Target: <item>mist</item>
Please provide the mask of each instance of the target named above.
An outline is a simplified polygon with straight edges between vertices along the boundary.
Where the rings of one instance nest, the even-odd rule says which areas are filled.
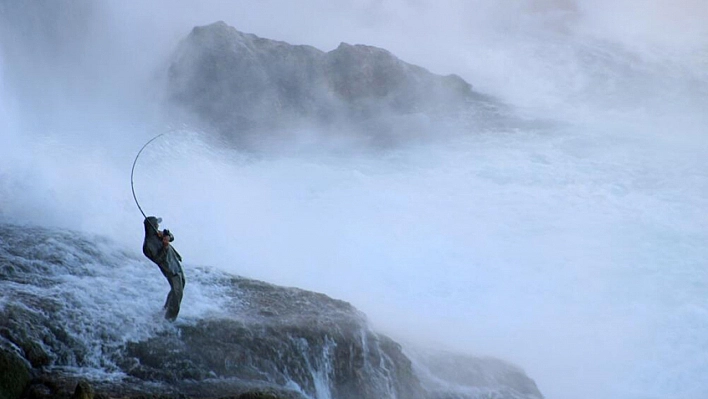
[[[708,137],[708,8],[700,1],[422,1],[215,1],[0,3],[0,221],[66,228],[104,235],[139,253],[143,224],[130,192],[130,167],[139,148],[154,135],[170,132],[146,150],[136,166],[135,191],[146,213],[160,215],[176,237],[188,277],[190,265],[207,265],[249,277],[314,290],[351,302],[368,315],[375,327],[399,339],[484,356],[497,356],[521,365],[548,399],[645,398],[698,399],[708,394],[708,246]],[[218,20],[263,37],[332,50],[342,41],[384,47],[402,59],[441,74],[458,73],[478,90],[510,105],[517,113],[549,122],[542,127],[508,131],[429,132],[444,138],[382,150],[328,151],[314,132],[256,153],[213,147],[204,140],[210,133],[172,123],[162,112],[163,75],[171,52],[193,27]],[[188,287],[182,307],[191,306]]]

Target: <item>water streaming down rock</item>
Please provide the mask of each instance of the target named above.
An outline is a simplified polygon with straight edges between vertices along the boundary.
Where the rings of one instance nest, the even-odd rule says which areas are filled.
[[[363,314],[347,303],[322,294],[279,286],[219,272],[209,268],[187,265],[188,282],[182,315],[174,325],[163,321],[159,309],[166,286],[149,262],[101,237],[90,237],[72,232],[3,224],[0,229],[0,365],[13,372],[14,389],[0,384],[6,397],[18,397],[17,380],[26,397],[69,397],[78,380],[89,379],[100,396],[136,397],[147,394],[199,397],[231,397],[252,392],[268,393],[283,398],[343,399],[366,398],[541,398],[532,380],[512,366],[481,367],[484,362],[456,360],[455,368],[470,371],[464,382],[448,379],[439,362],[416,361],[415,367],[398,343],[372,330]],[[503,376],[515,369],[514,382]],[[498,374],[494,384],[490,384],[490,374]],[[433,373],[438,385],[428,383]],[[35,380],[30,383],[25,368]]]

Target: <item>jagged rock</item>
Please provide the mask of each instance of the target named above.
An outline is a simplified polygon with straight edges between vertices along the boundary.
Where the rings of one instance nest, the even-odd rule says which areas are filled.
[[[16,399],[20,397],[30,380],[30,375],[28,367],[22,359],[13,351],[0,347],[0,399]]]
[[[544,399],[533,380],[529,378],[519,367],[495,358],[482,358],[441,351],[428,350],[410,351],[409,355],[413,357],[418,374],[428,388],[428,398],[433,399],[473,399],[493,397],[497,398],[520,399]]]
[[[94,391],[92,387],[88,382],[84,381],[80,381],[76,386],[74,393],[70,399],[94,399]]]
[[[50,357],[40,345],[27,336],[19,339],[13,337],[8,328],[2,328],[0,331],[0,335],[15,345],[23,351],[24,357],[31,365],[34,368],[46,366],[50,363]],[[11,312],[10,317],[16,317]],[[29,317],[26,319],[30,320],[33,318]],[[28,316],[26,312],[24,316]]]
[[[331,299],[323,295],[292,289],[284,289],[260,282],[238,279],[234,279],[245,300],[256,305],[255,310],[262,304],[269,309],[267,316],[246,311],[241,314],[247,320],[202,320],[193,325],[180,327],[179,331],[143,341],[128,344],[126,355],[137,360],[138,365],[128,373],[143,380],[162,381],[176,384],[186,379],[200,381],[212,378],[234,379],[278,386],[296,385],[299,390],[313,397],[322,397],[326,391],[333,397],[346,399],[397,396],[411,399],[422,398],[422,389],[399,345],[387,338],[368,330],[364,318],[349,304]]]
[[[307,45],[292,45],[243,33],[221,21],[209,25],[195,28],[179,46],[169,69],[169,98],[182,109],[194,114],[202,121],[231,138],[240,139],[253,132],[284,128],[294,131],[300,126],[322,125],[341,130],[352,127],[360,133],[372,136],[413,135],[421,115],[439,120],[452,114],[463,115],[479,121],[492,118],[500,106],[489,98],[473,91],[468,83],[456,75],[442,76],[431,73],[425,69],[402,61],[386,50],[370,46],[341,44],[335,50],[324,52]]]
[[[450,355],[443,359],[413,362],[397,342],[371,329],[364,315],[350,304],[319,293],[278,286],[187,264],[185,270],[191,283],[187,287],[199,297],[219,304],[208,312],[181,316],[174,325],[165,321],[160,313],[164,294],[150,296],[151,291],[168,290],[157,270],[138,253],[132,254],[101,238],[56,230],[0,225],[0,354],[0,366],[19,375],[0,373],[3,390],[14,395],[28,385],[29,371],[34,375],[24,396],[39,399],[89,398],[93,388],[94,398],[250,398],[306,399],[317,398],[346,399],[390,399],[482,398],[468,395],[467,391],[492,393],[498,399],[540,399],[534,383],[519,369],[505,363],[491,361],[475,362]],[[29,362],[33,356],[30,343],[36,343],[50,360]],[[152,298],[156,314],[144,306],[143,295]],[[190,303],[186,295],[182,311],[206,304]],[[435,385],[442,380],[456,389]],[[101,380],[100,375],[113,376]]]
[[[367,116],[375,112],[374,107],[380,107],[382,101],[389,110],[399,113],[408,113],[425,110],[433,107],[437,104],[452,105],[472,95],[471,86],[457,75],[441,76],[435,75],[420,67],[403,62],[386,50],[370,46],[341,43],[338,48],[326,54],[325,61],[329,87],[340,98],[352,106],[361,114]]]
[[[26,391],[24,395],[24,399],[45,399],[56,398],[55,391],[49,386],[43,383],[32,383]]]

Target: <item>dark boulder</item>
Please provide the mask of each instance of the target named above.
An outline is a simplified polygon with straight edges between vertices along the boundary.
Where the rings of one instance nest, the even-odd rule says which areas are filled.
[[[189,291],[202,302],[188,302],[176,323],[165,322],[161,314],[162,297],[149,292],[168,289],[149,261],[99,237],[54,230],[0,224],[0,393],[0,399],[12,398],[49,399],[92,398],[259,398],[300,399],[311,398],[356,399],[404,398],[409,399],[432,399],[443,398],[476,399],[483,396],[469,396],[468,392],[483,392],[500,399],[540,399],[536,385],[519,368],[497,360],[478,360],[457,355],[413,357],[396,342],[372,329],[365,316],[350,304],[319,293],[275,285],[188,264]],[[190,307],[201,309],[189,314]],[[216,305],[204,310],[212,301]]]
[[[29,369],[25,361],[15,352],[0,346],[0,399],[16,399],[20,397],[30,381],[30,374]]]
[[[230,139],[243,142],[249,135],[272,134],[274,130],[287,130],[293,134],[300,127],[322,127],[330,131],[348,131],[381,141],[395,136],[410,137],[428,126],[420,120],[442,121],[450,118],[484,123],[496,118],[500,105],[490,98],[473,91],[471,86],[457,75],[440,76],[401,60],[386,50],[370,46],[341,44],[335,50],[324,52],[310,46],[290,44],[243,33],[221,22],[195,28],[179,45],[169,69],[168,97],[177,108],[195,116],[202,123],[217,130]]]
[[[177,385],[186,380],[192,381],[182,388],[188,392],[195,382],[219,379],[259,385],[272,388],[289,386],[311,397],[329,397],[346,399],[390,397],[423,398],[423,390],[400,346],[388,338],[370,330],[363,315],[348,303],[332,299],[324,295],[291,288],[283,288],[252,280],[233,278],[231,282],[242,300],[250,305],[242,310],[238,319],[223,319],[203,320],[145,341],[129,343],[126,348],[127,373],[142,380],[162,381]]]
[[[523,370],[517,366],[496,358],[484,357],[477,357],[443,351],[428,350],[414,350],[408,353],[414,360],[417,373],[421,377],[423,384],[427,387],[429,399],[476,399],[480,397],[487,397],[513,399],[543,399],[543,396],[533,380],[529,378]]]

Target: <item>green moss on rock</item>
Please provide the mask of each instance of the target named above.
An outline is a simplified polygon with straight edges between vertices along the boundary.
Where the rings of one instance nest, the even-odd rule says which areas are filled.
[[[84,381],[80,381],[77,385],[73,394],[72,399],[94,399],[94,391],[92,387],[88,382]]]
[[[30,380],[30,373],[24,361],[15,353],[0,347],[0,399],[16,399],[20,397]]]

